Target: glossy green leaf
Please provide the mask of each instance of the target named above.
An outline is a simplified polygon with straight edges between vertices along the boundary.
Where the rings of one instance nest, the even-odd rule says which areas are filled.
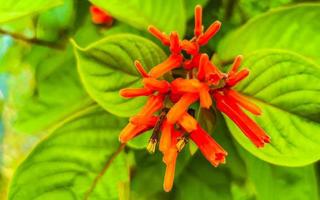
[[[251,116],[266,132],[271,138],[271,143],[260,149],[256,148],[232,121],[228,119],[227,123],[233,135],[243,147],[256,156],[262,159],[275,164],[287,166],[299,166],[308,164],[316,161],[320,159],[320,134],[319,136],[320,128],[320,66],[296,54],[281,50],[264,50],[248,55],[243,65],[248,67],[250,71],[249,77],[242,81],[235,89],[248,96],[261,108],[263,112],[261,116]]]
[[[11,185],[9,195],[9,200],[54,199],[61,199],[66,200],[83,199],[87,191],[92,187],[93,189],[89,196],[89,199],[118,199],[120,191],[124,183],[129,182],[129,170],[126,161],[126,157],[124,153],[116,154],[119,144],[118,139],[119,127],[124,125],[123,119],[115,117],[100,108],[93,107],[88,109],[86,114],[71,121],[55,131],[49,136],[40,142],[27,158],[25,159],[15,172]],[[99,174],[111,158],[114,158],[103,175]],[[100,177],[99,181],[95,181],[96,177]],[[96,183],[95,187],[92,186]]]
[[[218,50],[219,57],[224,61],[229,61],[239,54],[246,55],[251,52],[260,49],[270,48],[285,49],[298,53],[310,59],[320,63],[320,58],[319,54],[320,50],[320,36],[319,32],[320,26],[320,4],[313,3],[315,4],[303,4],[281,9],[274,10],[259,16],[251,20],[243,26],[230,34],[224,39],[223,39],[219,45]]]
[[[63,3],[63,0],[49,0],[45,1],[41,0],[5,0],[7,1],[2,1],[0,7],[0,24],[3,23],[22,17],[40,12],[59,5]]]
[[[186,21],[186,17],[184,5],[184,0],[177,0],[173,1],[169,0],[155,1],[128,0],[124,3],[123,1],[119,0],[89,0],[94,4],[104,9],[117,19],[132,26],[142,30],[147,30],[148,25],[153,25],[157,27],[164,32],[169,33],[172,31],[177,31],[182,37],[185,33]]]
[[[141,77],[135,68],[134,63],[135,60],[139,60],[146,69],[147,70],[164,60],[165,56],[164,52],[155,44],[148,40],[138,36],[127,34],[118,34],[120,35],[111,36],[95,43],[84,49],[77,47],[75,49],[77,60],[78,69],[83,83],[87,91],[95,101],[108,111],[116,115],[127,117],[131,116],[140,110],[145,101],[144,97],[129,99],[122,98],[119,94],[119,89],[130,87],[141,87]]]
[[[41,47],[34,47],[25,59],[24,63],[34,69],[35,73],[34,77],[35,87],[31,96],[20,102],[14,102],[15,109],[17,113],[13,126],[21,132],[33,133],[41,131],[44,131],[59,125],[69,118],[70,115],[81,112],[81,110],[89,105],[95,103],[89,97],[83,89],[76,70],[76,63],[70,48],[63,52]],[[21,98],[18,98],[21,92],[19,89],[11,91],[12,95],[21,101]]]
[[[241,156],[246,164],[246,168],[248,173],[247,178],[253,187],[256,199],[261,200],[276,200],[280,199],[293,200],[299,199],[318,200],[317,181],[315,175],[315,170],[313,165],[303,167],[293,168],[276,166],[265,162],[258,159],[251,155],[246,151],[240,147],[238,147]]]

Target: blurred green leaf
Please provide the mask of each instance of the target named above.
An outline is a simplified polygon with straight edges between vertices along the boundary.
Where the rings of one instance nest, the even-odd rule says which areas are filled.
[[[141,86],[140,79],[141,78],[134,66],[134,60],[139,60],[147,70],[164,60],[165,56],[164,52],[156,45],[150,41],[138,36],[127,34],[118,34],[120,35],[111,36],[95,43],[84,49],[77,47],[76,46],[75,51],[77,58],[78,69],[83,83],[86,89],[93,99],[99,103],[104,108],[108,111],[116,115],[126,117],[132,116],[134,114],[139,110],[145,101],[145,98],[124,99],[119,94],[119,89],[130,87],[137,87]]]
[[[38,39],[39,38],[49,41],[61,40],[63,38],[67,36],[74,24],[75,12],[75,4],[74,0],[64,0],[64,4],[57,7],[56,7],[45,12],[40,14],[37,19],[37,29],[36,33]]]
[[[93,102],[82,88],[76,69],[76,65],[71,48],[69,48],[65,51],[57,51],[42,47],[34,47],[24,62],[25,62],[33,68],[35,72],[35,88],[31,96],[20,102],[13,102],[13,105],[17,111],[17,117],[14,122],[13,127],[23,132],[33,133],[47,130],[48,128],[52,128],[64,122],[70,115],[78,113],[84,108],[93,103]],[[14,100],[22,92],[18,89],[16,90],[12,89],[11,92]],[[17,80],[12,82],[17,84]],[[21,101],[21,98],[17,99]]]
[[[106,1],[102,0],[89,0],[94,4],[104,9],[105,10],[118,20],[128,24],[139,29],[146,31],[149,25],[154,25],[162,31],[169,33],[172,31],[177,31],[181,37],[184,35],[186,27],[186,13],[183,0],[179,0],[173,1],[169,0],[155,1],[129,0],[124,3],[120,0],[110,0]]]
[[[250,71],[250,75],[235,88],[242,93],[249,96],[261,108],[263,112],[261,116],[251,116],[266,132],[271,138],[271,143],[260,149],[256,148],[232,121],[228,119],[227,124],[236,140],[247,150],[259,158],[275,164],[287,166],[302,166],[319,160],[320,156],[320,135],[315,133],[320,133],[320,66],[296,54],[282,50],[261,50],[247,56],[244,64]]]
[[[136,151],[135,156],[136,166],[133,167],[133,170],[131,184],[131,195],[132,199],[138,200],[161,199],[170,199],[171,194],[163,191],[163,185],[165,170],[165,165],[162,160],[162,154],[159,152],[154,153],[156,154],[151,155],[145,151]],[[189,163],[191,157],[187,149],[184,149],[178,156],[176,165],[175,176],[175,181],[177,181],[178,177],[182,176],[185,168]],[[175,189],[173,190],[172,194]]]
[[[241,54],[246,56],[247,54],[260,49],[272,48],[273,49],[283,49],[295,52],[300,54],[311,60],[313,60],[320,63],[320,58],[319,54],[320,50],[320,36],[319,32],[320,26],[320,4],[313,4],[303,4],[271,11],[252,19],[246,24],[230,34],[221,41],[218,47],[218,56],[224,61],[228,61],[232,59],[237,55]]]
[[[318,200],[317,181],[315,175],[315,170],[313,165],[306,166],[304,167],[294,168],[275,166],[267,163],[256,158],[240,147],[238,147],[241,156],[246,164],[248,175],[247,177],[250,182],[251,181],[255,191],[255,195],[257,200],[276,200],[280,199],[293,200],[299,199]]]
[[[118,138],[119,128],[124,125],[123,119],[114,117],[103,110],[95,106],[87,109],[86,114],[69,122],[54,132],[38,144],[32,152],[17,169],[11,184],[9,195],[9,200],[48,199],[61,199],[65,200],[72,199],[83,199],[86,192],[97,182],[96,186],[90,194],[89,199],[118,199],[120,190],[122,189],[123,184],[129,181],[129,171],[124,152],[116,156],[114,154],[119,146]],[[108,160],[110,162],[111,157],[116,157],[107,169],[105,174],[101,175],[101,171],[105,166]],[[101,177],[98,182],[95,181],[96,177]]]
[[[202,5],[200,6],[205,7],[208,2],[208,0],[184,0],[184,4],[186,8],[186,13],[187,19],[189,19],[193,17],[194,15],[194,10],[196,5]]]
[[[2,1],[0,5],[0,24],[3,23],[22,17],[40,12],[59,5],[63,3],[63,0],[49,0],[45,1],[41,0],[5,0],[7,1]]]

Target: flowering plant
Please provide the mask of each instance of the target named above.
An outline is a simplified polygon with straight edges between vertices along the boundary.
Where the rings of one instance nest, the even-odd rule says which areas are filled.
[[[17,1],[9,0],[0,7],[0,90],[2,119],[0,129],[0,198],[14,200],[43,199],[247,199],[305,199],[318,200],[317,176],[320,147],[320,83],[319,29],[320,7],[319,3],[303,3],[272,1],[219,1],[203,0],[151,1],[129,0],[125,3],[117,0],[83,2],[75,0]]]

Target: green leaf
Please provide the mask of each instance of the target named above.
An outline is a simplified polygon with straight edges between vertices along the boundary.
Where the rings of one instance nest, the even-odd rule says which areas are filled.
[[[64,1],[63,5],[57,7],[47,11],[48,12],[41,13],[37,19],[37,30],[36,34],[37,38],[41,38],[42,40],[51,41],[61,40],[67,36],[70,32],[71,29],[74,24],[75,16],[75,4],[74,0],[64,0]]]
[[[122,98],[119,94],[119,89],[130,87],[141,87],[141,77],[134,67],[134,61],[138,59],[147,70],[164,60],[165,56],[164,52],[155,44],[148,40],[138,36],[127,34],[118,34],[120,35],[111,36],[95,43],[84,49],[77,47],[75,49],[79,73],[83,83],[87,91],[93,99],[105,109],[113,114],[120,116],[127,117],[131,116],[140,110],[145,101],[143,97],[139,98],[127,99]]]
[[[120,0],[89,0],[94,4],[104,9],[117,19],[132,26],[142,30],[147,30],[148,25],[153,25],[165,32],[168,33],[172,31],[177,31],[181,37],[184,35],[186,26],[186,16],[185,11],[184,4],[183,0],[179,0],[173,1],[169,0],[155,1],[128,0],[124,3]]]
[[[230,34],[219,44],[218,53],[220,58],[225,61],[229,61],[239,54],[246,55],[251,52],[260,49],[270,48],[285,49],[298,53],[310,59],[320,63],[320,58],[319,54],[320,50],[320,36],[319,32],[320,26],[320,14],[320,4],[313,3],[315,4],[303,4],[285,8],[278,9],[259,16],[251,20],[243,26]]]
[[[251,155],[240,147],[238,147],[241,156],[245,162],[248,174],[247,179],[251,182],[255,192],[256,199],[261,200],[276,200],[281,199],[292,200],[299,199],[318,200],[317,185],[315,170],[313,165],[303,167],[295,168],[283,167],[272,165],[258,159]]]
[[[76,70],[76,63],[72,53],[72,49],[69,48],[65,51],[58,51],[40,47],[34,47],[28,55],[23,61],[25,65],[31,65],[35,72],[34,78],[35,86],[32,95],[21,102],[12,102],[17,112],[17,115],[13,125],[15,129],[17,129],[22,132],[33,133],[41,131],[45,131],[49,129],[62,124],[70,116],[80,112],[84,108],[94,103],[89,97],[83,89]],[[21,101],[21,97],[19,98],[21,91],[19,89],[11,91],[15,101]],[[17,83],[17,79],[13,79],[12,83],[19,84],[10,86],[15,89],[21,82]]]
[[[248,67],[250,71],[249,77],[242,81],[235,89],[248,96],[261,108],[263,112],[261,116],[251,116],[266,132],[271,138],[271,143],[260,149],[256,148],[232,121],[228,119],[227,124],[236,140],[247,150],[259,158],[274,164],[288,166],[302,166],[319,160],[320,156],[320,134],[316,134],[320,132],[320,66],[296,54],[281,50],[262,50],[247,56],[243,65]]]
[[[135,151],[135,156],[136,166],[132,167],[134,174],[132,175],[131,186],[131,193],[132,199],[140,199],[138,200],[146,199],[144,200],[151,199],[167,199],[170,194],[163,192],[163,185],[165,170],[165,165],[162,160],[162,155],[158,150],[155,154],[151,155],[145,150],[143,152],[139,151]],[[186,148],[181,152],[179,153],[176,164],[175,177],[175,184],[179,178],[179,177],[183,175],[184,170],[189,163],[191,156]],[[163,198],[156,198],[161,197]]]
[[[2,2],[1,1],[0,10],[0,24],[3,23],[23,17],[29,15],[35,14],[48,9],[59,5],[63,3],[63,0],[49,0],[45,1],[41,0],[7,0]]]
[[[184,0],[185,8],[186,6],[186,11],[187,19],[189,19],[193,17],[194,15],[194,10],[196,5],[201,5],[202,7],[206,7],[205,6],[208,2],[208,0]]]
[[[83,199],[86,192],[91,188],[93,188],[88,199],[118,199],[121,186],[129,180],[129,171],[124,152],[120,154],[118,138],[119,128],[124,125],[123,119],[114,117],[103,110],[95,106],[88,108],[86,114],[69,122],[54,132],[49,136],[40,142],[27,158],[23,161],[14,174],[9,193],[9,200],[50,199],[62,199],[66,200],[70,199]],[[105,173],[101,175],[104,168],[107,168]],[[97,176],[101,179],[96,181]],[[112,162],[111,164],[105,164]]]

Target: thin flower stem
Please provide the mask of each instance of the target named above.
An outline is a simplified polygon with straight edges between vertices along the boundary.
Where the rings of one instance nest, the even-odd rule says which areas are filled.
[[[84,200],[88,200],[89,198],[89,197],[93,191],[100,180],[106,172],[114,160],[121,152],[125,147],[126,145],[126,143],[122,143],[118,148],[108,159],[106,163],[98,175],[96,176],[87,192],[86,192],[84,196]]]
[[[48,41],[37,39],[39,38],[29,38],[23,35],[16,33],[12,33],[2,29],[0,29],[0,34],[12,36],[11,37],[14,39],[26,42],[32,44],[43,46],[44,46],[55,49],[63,50],[64,48],[64,46],[63,45]]]

